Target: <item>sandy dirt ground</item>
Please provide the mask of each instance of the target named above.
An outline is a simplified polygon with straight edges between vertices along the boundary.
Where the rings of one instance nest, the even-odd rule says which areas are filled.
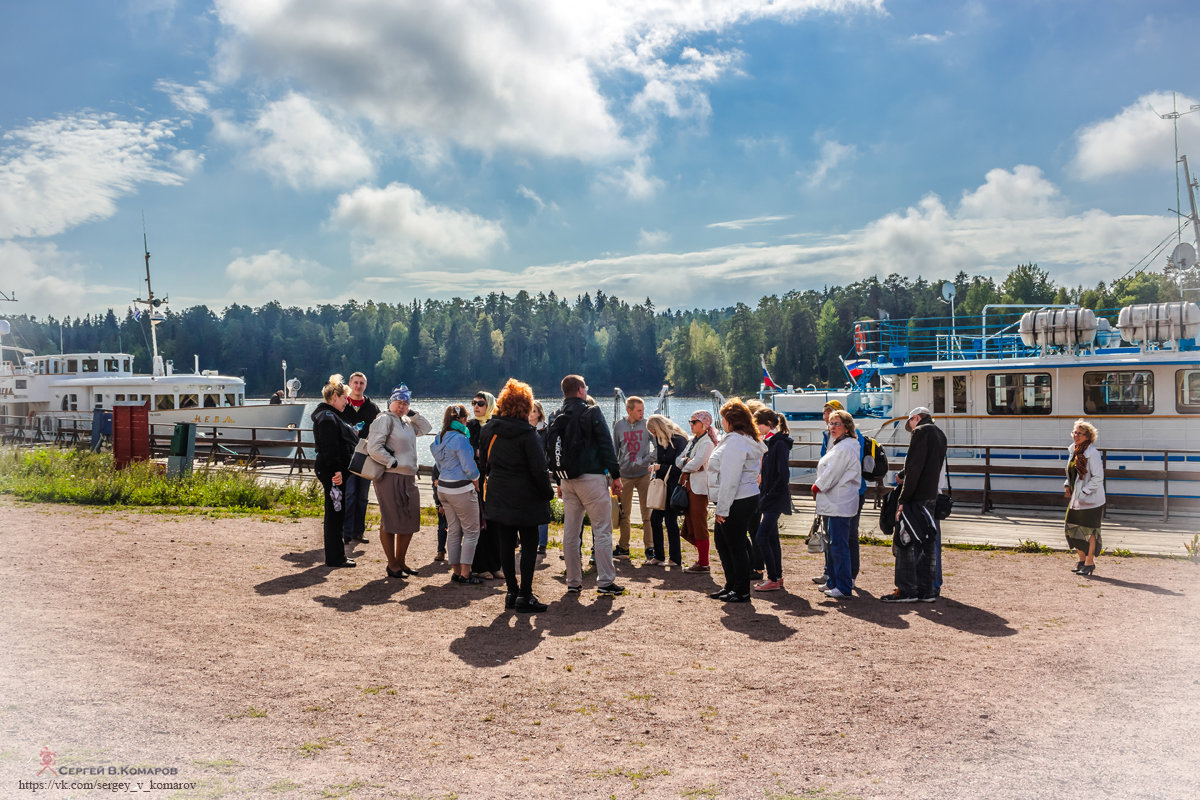
[[[322,567],[320,521],[278,522],[24,504],[0,497],[0,531],[6,556],[0,563],[0,798],[123,795],[87,788],[31,788],[49,755],[61,781],[141,781],[139,796],[223,798],[879,798],[1194,798],[1200,795],[1200,567],[1176,559],[1103,558],[1092,580],[1071,575],[1073,556],[946,550],[944,600],[932,605],[885,606],[877,597],[892,588],[893,561],[889,548],[864,545],[859,597],[840,602],[824,598],[810,581],[821,565],[800,543],[785,543],[785,592],[763,595],[750,604],[728,606],[708,598],[715,579],[620,562],[625,597],[599,597],[589,575],[582,596],[565,595],[560,551],[552,549],[537,572],[536,591],[551,609],[531,617],[503,611],[503,587],[450,585],[446,566],[434,563],[434,530],[421,531],[409,559],[422,573],[406,581],[386,579],[376,536],[360,554],[357,570]],[[150,788],[150,781],[186,784],[185,788]]]

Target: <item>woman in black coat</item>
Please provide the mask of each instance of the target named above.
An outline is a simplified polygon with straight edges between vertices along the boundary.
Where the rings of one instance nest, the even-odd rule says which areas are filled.
[[[342,536],[346,510],[343,489],[349,474],[348,467],[359,438],[357,431],[348,425],[340,416],[348,402],[348,390],[340,375],[332,375],[322,391],[323,400],[311,414],[316,455],[315,472],[324,489],[325,507],[323,530],[326,565],[332,567],[355,567],[357,563],[347,557]]]
[[[510,378],[497,399],[496,414],[482,427],[479,444],[484,480],[484,513],[489,526],[499,532],[503,570],[507,586],[506,607],[525,613],[543,611],[548,608],[532,594],[532,584],[537,555],[539,526],[551,520],[550,500],[553,496],[544,454],[539,437],[528,421],[533,403],[533,396],[529,385]],[[521,548],[520,583],[516,574],[515,550],[519,540]]]
[[[674,463],[687,444],[687,438],[683,430],[666,416],[655,414],[647,418],[647,429],[655,443],[655,462],[651,466],[654,476],[666,481],[666,496],[668,504],[680,477],[680,470]],[[678,515],[669,509],[663,510],[652,510],[650,517],[655,557],[645,562],[650,565],[667,565],[675,567],[681,566],[681,547]],[[669,552],[668,559],[662,557],[668,553],[664,548],[663,533],[664,522],[666,527]]]
[[[471,568],[471,574],[484,579],[498,579],[502,577],[502,566],[499,537],[498,532],[488,529],[487,520],[483,513],[482,496],[480,496],[480,533]],[[472,418],[467,421],[470,442],[475,451],[476,462],[482,476],[483,470],[484,454],[480,448],[482,427],[496,414],[497,400],[490,392],[478,391],[471,402]]]
[[[763,557],[767,578],[753,587],[756,591],[770,591],[783,589],[781,554],[778,526],[779,515],[792,513],[789,460],[793,444],[786,421],[783,416],[771,409],[761,409],[755,415],[755,421],[768,449],[761,461],[759,507],[762,517],[756,536],[756,542]]]

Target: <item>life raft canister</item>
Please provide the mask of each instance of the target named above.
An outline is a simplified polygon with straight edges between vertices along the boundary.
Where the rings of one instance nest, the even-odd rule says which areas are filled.
[[[860,355],[864,354],[866,350],[866,338],[865,333],[860,323],[856,323],[854,330],[854,341],[856,352]]]

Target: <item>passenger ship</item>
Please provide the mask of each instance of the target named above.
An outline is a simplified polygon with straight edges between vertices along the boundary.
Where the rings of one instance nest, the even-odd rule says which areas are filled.
[[[193,373],[179,373],[157,353],[157,326],[166,319],[160,309],[165,300],[156,297],[152,291],[148,247],[145,252],[147,297],[134,302],[149,309],[152,350],[152,371],[148,374],[135,374],[131,354],[115,352],[73,353],[38,356],[0,341],[0,421],[6,428],[19,427],[29,436],[53,435],[71,420],[86,420],[89,431],[94,409],[111,409],[114,403],[137,403],[149,406],[149,421],[152,426],[188,422],[197,424],[198,435],[243,439],[251,435],[240,428],[280,429],[255,431],[255,438],[295,443],[295,434],[290,431],[301,424],[305,406],[301,403],[246,405],[244,379],[201,369],[197,357]],[[265,455],[288,455],[294,448],[290,445],[258,450]],[[9,332],[8,322],[0,319],[0,339]],[[8,351],[18,355],[16,361],[3,358]],[[287,391],[290,395],[299,384],[293,380]]]

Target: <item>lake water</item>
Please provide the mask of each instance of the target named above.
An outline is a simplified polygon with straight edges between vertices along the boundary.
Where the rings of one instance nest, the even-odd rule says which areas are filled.
[[[666,415],[678,424],[686,433],[690,433],[687,422],[693,411],[704,410],[715,416],[716,410],[711,396],[672,396],[667,399]],[[471,398],[438,397],[424,398],[418,397],[413,400],[411,407],[421,412],[439,431],[443,412],[448,404],[461,403],[469,407]],[[418,460],[420,464],[432,466],[434,462],[430,452],[433,435],[418,437]],[[617,409],[612,394],[605,398],[597,397],[598,404],[610,429],[616,416]],[[542,402],[548,416],[561,406],[561,397],[548,398],[537,398]],[[304,417],[306,426],[310,429],[309,417],[318,404],[318,400],[306,400]],[[658,403],[657,397],[646,398],[647,414],[654,413]],[[253,399],[246,401],[251,404],[266,403],[267,399]],[[383,405],[382,398],[372,398],[378,405]],[[623,404],[620,408],[619,416],[624,416]]]

